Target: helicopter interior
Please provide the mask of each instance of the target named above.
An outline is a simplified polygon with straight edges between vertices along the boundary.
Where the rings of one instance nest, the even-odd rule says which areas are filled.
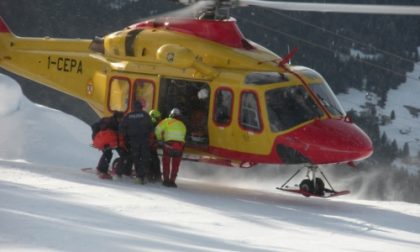
[[[186,142],[187,146],[207,146],[209,142],[208,135],[208,117],[209,113],[210,89],[208,84],[204,82],[198,82],[178,79],[162,78],[160,82],[159,109],[163,117],[168,116],[171,110],[176,107],[182,111],[182,119],[187,127],[187,131]]]

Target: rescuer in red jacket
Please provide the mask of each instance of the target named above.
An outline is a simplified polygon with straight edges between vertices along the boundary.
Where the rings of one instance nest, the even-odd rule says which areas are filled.
[[[92,130],[92,134],[93,146],[98,149],[102,151],[102,155],[98,163],[97,168],[98,176],[103,179],[112,179],[112,176],[108,173],[109,165],[113,155],[112,150],[114,149],[117,151],[121,158],[125,158],[127,155],[123,139],[119,134],[119,125],[125,113],[119,112],[115,112],[111,117],[106,117],[102,118],[98,121],[91,125]]]

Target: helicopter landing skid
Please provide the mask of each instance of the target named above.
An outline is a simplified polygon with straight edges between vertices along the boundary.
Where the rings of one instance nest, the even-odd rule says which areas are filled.
[[[333,191],[327,192],[329,193],[324,192],[324,195],[314,194],[315,193],[310,193],[306,191],[298,189],[292,189],[276,187],[276,189],[283,191],[300,194],[306,197],[310,197],[311,196],[315,197],[328,198],[344,195],[348,194],[351,192],[347,190],[341,191]]]
[[[309,166],[301,168],[297,171],[280,187],[276,187],[276,189],[288,192],[300,194],[306,197],[314,196],[315,197],[327,198],[349,194],[351,192],[347,190],[339,191],[335,191],[323,172],[319,168],[318,166],[314,165]],[[298,188],[289,188],[288,184],[290,180],[292,180],[303,168],[307,168],[306,179],[302,180]],[[326,188],[324,182],[320,177],[316,177],[316,173],[319,171],[321,175],[326,181],[330,188]]]

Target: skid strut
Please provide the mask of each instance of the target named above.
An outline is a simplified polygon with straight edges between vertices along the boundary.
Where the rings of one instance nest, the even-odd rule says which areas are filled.
[[[295,193],[299,193],[307,197],[311,196],[324,197],[330,197],[342,195],[350,193],[349,191],[341,191],[339,192],[335,191],[331,184],[321,169],[316,165],[310,165],[301,168],[296,171],[281,187],[277,187],[277,189],[281,190]],[[287,184],[305,168],[307,169],[306,175],[306,179],[301,182],[298,189],[289,189]],[[330,188],[325,188],[323,178]],[[317,177],[318,171],[321,177]]]

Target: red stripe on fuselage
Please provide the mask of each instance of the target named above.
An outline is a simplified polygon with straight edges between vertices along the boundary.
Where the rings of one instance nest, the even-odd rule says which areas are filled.
[[[209,146],[204,152],[227,159],[243,162],[274,164],[285,164],[277,152],[277,145],[280,144],[291,149],[294,149],[308,159],[313,164],[328,164],[345,163],[364,159],[370,156],[373,152],[373,147],[370,139],[358,126],[343,119],[325,119],[323,120],[316,120],[285,134],[277,136],[273,141],[271,152],[266,155],[261,155],[231,150]]]

